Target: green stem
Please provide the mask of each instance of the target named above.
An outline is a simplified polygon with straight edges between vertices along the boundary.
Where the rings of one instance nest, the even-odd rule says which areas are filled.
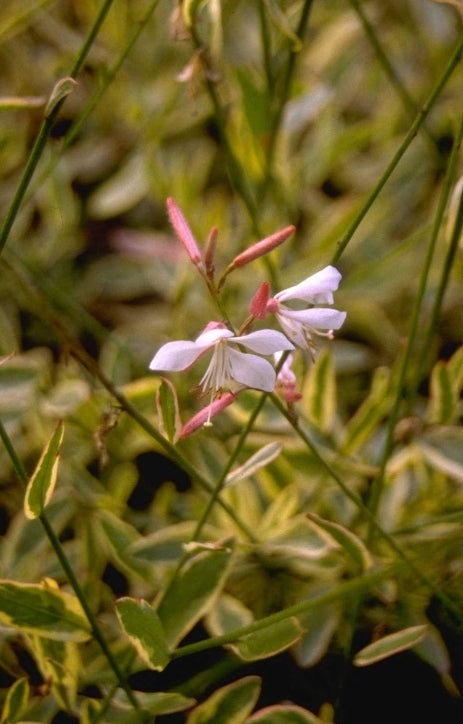
[[[419,327],[420,314],[439,232],[455,175],[463,132],[463,115],[457,137],[454,143],[445,181],[443,187],[434,221],[426,256],[422,269],[418,288],[414,303],[406,344],[399,366],[395,395],[391,410],[388,418],[385,441],[379,465],[379,470],[373,481],[370,491],[369,502],[369,507],[372,513],[376,513],[384,485],[387,464],[391,454],[394,443],[394,433],[398,421],[399,413],[406,385],[406,379],[410,366],[413,350]],[[436,299],[427,334],[425,338],[427,345],[430,343],[446,286],[449,273],[457,246],[463,220],[463,210],[462,195],[452,240],[450,246],[438,295]],[[418,385],[420,368],[415,373],[414,390]],[[423,346],[423,351],[429,348]],[[426,354],[420,354],[422,359]]]
[[[432,582],[402,549],[391,535],[383,529],[370,509],[344,482],[340,476],[320,453],[315,445],[301,428],[299,424],[287,411],[277,396],[273,392],[270,396],[275,405],[288,421],[299,437],[305,444],[321,467],[325,469],[347,498],[353,502],[357,509],[361,512],[372,528],[383,538],[394,553],[429,590],[453,613],[458,621],[463,625],[463,611]]]
[[[463,51],[463,35],[442,74],[409,129],[406,135],[374,188],[370,193],[341,240],[332,259],[334,265],[340,258],[354,234],[378,196],[421,127],[441,92],[460,61]]]
[[[366,572],[359,578],[340,584],[335,588],[328,592],[298,603],[245,626],[222,635],[213,637],[191,644],[179,647],[171,653],[173,659],[184,657],[212,648],[235,642],[248,635],[258,632],[292,617],[301,615],[326,606],[343,598],[350,597],[361,592],[385,579],[393,568],[387,567],[371,572]]]
[[[69,582],[75,593],[89,622],[92,632],[120,685],[134,709],[139,711],[140,707],[134,693],[130,687],[103,635],[97,621],[74,572],[69,562],[59,539],[56,535],[45,513],[42,513],[38,518]],[[28,484],[28,477],[24,467],[3,424],[0,419],[0,437],[9,456],[18,478],[25,489]]]
[[[30,182],[44,150],[48,137],[65,99],[63,97],[54,107],[50,114],[44,119],[31,151],[14,196],[8,210],[3,224],[0,230],[0,253],[4,248]],[[114,0],[105,0],[84,42],[70,73],[70,77],[75,77],[82,66],[100,28]]]

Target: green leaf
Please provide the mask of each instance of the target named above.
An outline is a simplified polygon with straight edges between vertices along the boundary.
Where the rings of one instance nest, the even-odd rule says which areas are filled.
[[[263,89],[259,84],[257,84],[252,76],[249,67],[237,69],[237,76],[241,89],[244,112],[253,136],[261,143],[266,139],[270,130],[271,120],[271,115],[269,111],[269,99],[267,89]]]
[[[293,617],[271,625],[260,631],[248,635],[238,640],[232,647],[239,657],[246,661],[258,660],[271,657],[295,644],[303,635],[304,631],[297,619]]]
[[[176,692],[166,692],[146,693],[137,691],[136,696],[142,710],[154,716],[159,716],[185,710],[196,704],[196,700]],[[114,696],[112,700],[117,706],[119,710],[123,710],[133,712],[133,708],[128,701],[124,692],[118,691]],[[112,717],[108,715],[108,721],[113,722]],[[108,714],[112,713],[110,708]]]
[[[254,707],[259,696],[261,685],[261,678],[253,675],[234,682],[217,690],[204,702],[195,708],[187,718],[186,724],[244,724],[248,715]]]
[[[279,31],[291,41],[292,45],[292,52],[299,52],[303,46],[301,40],[292,29],[286,15],[282,12],[278,3],[276,0],[264,0],[265,5],[268,12],[269,17]]]
[[[429,422],[436,424],[449,424],[455,417],[458,398],[454,387],[452,383],[448,368],[445,362],[439,361],[434,367],[431,374],[430,389],[430,397],[426,416]]]
[[[156,406],[160,422],[161,431],[170,442],[176,442],[181,431],[182,425],[180,416],[178,400],[175,388],[171,382],[165,378],[161,378],[160,385],[156,395]]]
[[[57,640],[82,642],[88,640],[91,636],[89,624],[77,598],[47,585],[17,583],[12,581],[2,580],[0,584],[0,622],[28,633],[31,633]]]
[[[33,519],[40,516],[51,497],[56,483],[60,451],[64,433],[64,427],[61,421],[57,426],[48,444],[45,449],[29,482],[26,491],[24,507],[26,518]]]
[[[389,370],[382,368],[378,368],[374,375],[370,392],[368,396],[347,424],[344,431],[344,438],[342,444],[342,452],[350,454],[359,449],[370,437],[375,431],[383,417],[387,414],[391,404],[389,397],[390,375]]]
[[[365,545],[358,536],[344,526],[322,518],[314,514],[308,513],[306,517],[318,528],[320,528],[329,534],[354,561],[362,572],[372,567],[373,561],[371,556]]]
[[[226,487],[240,480],[246,479],[263,467],[267,465],[279,455],[282,449],[282,444],[278,442],[274,442],[266,445],[255,453],[241,466],[228,474],[226,480]]]
[[[30,692],[28,680],[25,678],[20,678],[10,687],[7,693],[2,712],[2,716],[0,720],[0,724],[14,724],[22,719],[27,707]]]
[[[57,105],[63,101],[75,88],[77,86],[77,82],[71,77],[64,77],[57,82],[54,87],[45,108],[44,115],[46,117],[50,116],[55,109]]]
[[[246,720],[246,724],[323,724],[322,720],[310,712],[296,705],[290,704],[282,704],[267,707],[257,712]]]
[[[325,349],[317,358],[316,362],[311,367],[306,377],[302,391],[303,397],[302,405],[311,422],[323,432],[327,433],[331,431],[334,422],[336,409],[336,387],[333,361],[329,350]]]
[[[117,614],[122,628],[128,636],[143,661],[151,668],[160,671],[166,666],[170,659],[169,653],[162,625],[156,610],[147,602],[143,600],[137,600],[126,597],[119,599],[116,603]]]
[[[459,347],[449,360],[447,364],[448,371],[451,382],[457,394],[459,394],[463,385],[463,347]]]
[[[79,655],[77,643],[73,641],[62,641],[29,634],[28,638],[31,644],[34,655],[44,680],[51,682],[53,695],[63,709],[67,711],[73,711],[76,705],[77,691],[79,678],[82,668],[82,663]]]
[[[167,643],[169,647],[174,647],[207,611],[213,603],[226,578],[231,561],[232,549],[229,540],[222,544],[217,544],[216,550],[201,550],[188,559],[167,589],[157,608],[158,614],[164,628]]]
[[[426,635],[428,631],[427,625],[418,625],[407,628],[384,637],[367,646],[357,653],[353,663],[357,666],[366,666],[377,662],[398,653],[411,648],[421,642]]]

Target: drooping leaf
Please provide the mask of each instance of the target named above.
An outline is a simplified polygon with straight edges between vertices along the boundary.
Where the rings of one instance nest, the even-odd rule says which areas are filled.
[[[47,102],[44,113],[45,117],[48,117],[54,110],[56,106],[60,103],[74,90],[77,85],[77,81],[71,77],[64,77],[57,82],[54,87]]]
[[[243,465],[229,473],[226,479],[226,486],[227,486],[251,476],[260,469],[266,466],[280,454],[282,448],[282,444],[278,442],[274,442],[266,445],[251,456]]]
[[[160,422],[160,426],[163,433],[170,442],[176,442],[181,432],[182,424],[180,417],[179,407],[177,395],[175,388],[171,382],[165,378],[161,378],[161,382],[156,395],[156,406]]]
[[[426,636],[428,629],[427,625],[417,625],[402,630],[386,636],[370,644],[357,653],[354,659],[355,666],[366,666],[413,647],[419,643]]]
[[[202,550],[192,555],[182,567],[158,605],[157,611],[165,632],[168,647],[174,647],[207,611],[214,601],[226,578],[231,561],[232,551],[231,541],[226,541],[215,550]]]
[[[116,609],[121,626],[130,639],[141,658],[151,668],[160,671],[166,666],[170,659],[169,653],[162,625],[156,610],[146,601],[123,597],[116,602]]]
[[[244,724],[247,717],[254,707],[260,693],[261,681],[260,677],[254,676],[249,676],[234,682],[215,691],[209,698],[194,709],[187,718],[186,724]]]
[[[337,523],[322,518],[314,514],[308,513],[307,517],[315,526],[320,528],[327,532],[354,561],[362,572],[372,567],[373,561],[371,555],[365,545],[357,535],[345,527]]]
[[[290,704],[281,704],[264,708],[254,714],[246,720],[246,724],[322,724],[322,720],[310,712],[296,705]]]
[[[27,708],[30,690],[29,684],[27,678],[20,678],[14,682],[7,692],[6,698],[3,706],[0,724],[14,724],[22,719],[23,715]]]
[[[44,450],[35,470],[27,486],[24,504],[25,514],[27,518],[32,519],[40,516],[51,497],[56,483],[60,451],[64,434],[64,425],[60,422],[57,426],[47,445]]]
[[[17,583],[13,581],[4,580],[0,582],[0,621],[4,624],[31,633],[57,640],[82,642],[90,638],[90,627],[79,602],[76,597],[56,589],[44,585]]]

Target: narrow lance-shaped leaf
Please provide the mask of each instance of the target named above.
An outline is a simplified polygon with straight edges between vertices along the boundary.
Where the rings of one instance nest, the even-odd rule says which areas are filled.
[[[249,477],[260,469],[268,464],[280,454],[282,447],[281,443],[275,442],[266,445],[259,450],[248,459],[243,465],[231,472],[229,474],[226,479],[226,486]]]
[[[156,395],[156,406],[162,431],[170,442],[176,442],[180,434],[182,426],[180,417],[178,400],[175,388],[169,380],[162,378],[159,388]]]
[[[386,636],[365,647],[357,653],[354,659],[355,666],[366,666],[408,649],[420,643],[427,633],[428,629],[427,625],[417,625],[402,630]]]
[[[30,519],[36,518],[42,514],[45,507],[51,498],[56,482],[58,469],[59,455],[62,443],[64,432],[64,427],[61,421],[57,426],[39,461],[35,470],[27,486],[24,504],[24,509],[26,517]]]
[[[450,423],[455,416],[458,397],[451,380],[447,366],[443,361],[439,361],[432,370],[430,388],[430,398],[427,413],[427,418],[431,423],[444,424]]]
[[[125,597],[120,599],[116,603],[116,610],[121,626],[130,639],[141,658],[151,668],[160,671],[166,666],[170,659],[168,648],[165,638],[163,627],[156,611],[148,602]]]
[[[261,685],[260,677],[254,676],[248,676],[218,689],[205,701],[195,708],[187,718],[187,724],[243,724],[255,705],[259,696]]]
[[[11,686],[7,693],[2,712],[1,724],[12,724],[21,721],[27,708],[30,690],[28,680],[25,678],[20,678]]]
[[[372,566],[372,558],[367,548],[360,538],[345,527],[339,524],[324,519],[314,514],[309,514],[306,515],[311,522],[328,533],[341,547],[356,563],[362,571],[366,570]]]
[[[44,116],[46,117],[50,116],[58,104],[62,101],[74,90],[77,85],[77,81],[71,77],[64,77],[58,81],[55,85],[45,108]]]
[[[56,589],[42,585],[17,583],[13,581],[3,580],[0,584],[0,622],[23,631],[58,640],[85,641],[90,638],[90,626],[76,597]]]

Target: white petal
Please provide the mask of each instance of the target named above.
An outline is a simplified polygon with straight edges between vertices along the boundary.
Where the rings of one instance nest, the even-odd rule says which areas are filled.
[[[207,329],[199,335],[196,339],[194,343],[203,349],[205,349],[215,344],[215,342],[221,339],[228,337],[233,337],[233,333],[229,329],[222,327],[218,327],[220,328]]]
[[[231,369],[233,377],[236,381],[248,387],[262,390],[270,392],[274,389],[275,384],[276,374],[271,364],[266,360],[261,357],[255,355],[243,353],[233,349],[229,348],[228,352]]]
[[[295,348],[283,333],[269,329],[263,329],[239,337],[235,337],[229,341],[239,343],[257,353],[266,355],[275,353],[279,351],[290,350]]]
[[[178,371],[187,369],[203,353],[203,348],[194,342],[188,341],[174,341],[167,343],[160,348],[150,363],[149,368],[156,371]]]
[[[299,299],[313,303],[333,303],[333,291],[337,290],[340,281],[342,277],[339,271],[334,266],[328,266],[307,278],[303,281],[296,285],[280,292],[274,296],[279,302],[291,299]]]
[[[280,310],[279,319],[283,318],[302,325],[306,325],[315,329],[328,330],[332,330],[339,329],[345,321],[346,316],[346,312],[342,312],[331,308],[312,308],[305,310],[290,310],[288,309]]]
[[[299,321],[290,319],[287,315],[277,313],[276,318],[277,316],[278,321],[285,333],[297,347],[304,349],[307,347],[307,342],[306,335],[303,324]]]

